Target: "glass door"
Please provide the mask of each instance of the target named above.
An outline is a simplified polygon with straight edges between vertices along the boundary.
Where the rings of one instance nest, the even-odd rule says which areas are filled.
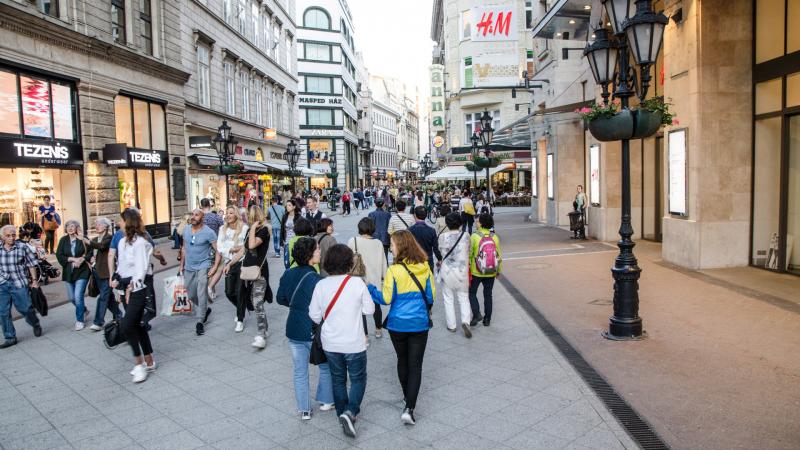
[[[785,251],[786,257],[785,271],[800,275],[800,115],[788,116],[788,161],[786,190],[787,204]]]

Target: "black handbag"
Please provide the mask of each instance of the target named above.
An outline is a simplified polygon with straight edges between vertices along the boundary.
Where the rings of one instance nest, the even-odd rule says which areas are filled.
[[[332,308],[335,304],[348,281],[350,280],[351,276],[347,275],[338,289],[331,302],[328,306],[324,315],[318,326],[312,331],[314,332],[310,351],[309,362],[314,365],[319,365],[327,362],[327,358],[325,355],[321,340],[321,333],[322,327]]]
[[[104,339],[103,339],[105,346],[109,349],[113,349],[122,343],[126,342],[126,338],[122,332],[121,325],[118,320],[115,319],[104,325],[103,332]]]
[[[88,278],[86,295],[90,297],[98,297],[100,293],[95,277],[96,275],[95,271],[92,269]]]

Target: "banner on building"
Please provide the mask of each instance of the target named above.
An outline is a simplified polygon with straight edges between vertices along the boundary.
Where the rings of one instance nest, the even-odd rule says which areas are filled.
[[[590,146],[590,177],[589,196],[591,205],[596,206],[600,206],[600,146],[595,144],[595,145]]]
[[[520,67],[519,58],[515,49],[510,52],[502,53],[488,53],[465,58],[463,64],[463,77],[462,82],[464,87],[471,88],[513,86],[518,84],[521,72]]]
[[[445,103],[444,90],[444,65],[435,64],[430,66],[431,106],[431,132],[445,131],[444,107]]]
[[[686,173],[687,169],[686,158],[686,129],[670,131],[668,142],[668,178],[669,182],[668,207],[670,213],[683,216],[687,216],[686,185]]]
[[[476,7],[471,9],[472,20],[467,24],[471,29],[469,33],[471,40],[476,42],[495,41],[515,41],[518,39],[517,14],[513,5],[505,5],[501,6]]]

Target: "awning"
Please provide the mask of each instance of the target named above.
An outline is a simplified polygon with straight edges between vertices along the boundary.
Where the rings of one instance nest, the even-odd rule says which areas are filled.
[[[297,168],[302,172],[303,176],[310,177],[314,177],[323,176],[324,174],[323,172],[313,169],[305,167],[303,167]]]
[[[267,166],[259,162],[255,161],[241,160],[237,160],[243,164],[244,172],[249,172],[266,173],[268,170]]]
[[[601,2],[597,0],[558,0],[534,27],[532,31],[534,38],[579,40],[586,41],[590,30],[590,23],[595,24],[595,27],[599,25],[601,9]]]
[[[210,167],[219,165],[219,160],[217,157],[213,157],[205,155],[197,154],[188,155],[196,160],[199,164],[203,166],[208,166]]]
[[[235,160],[238,162],[243,164],[243,172],[247,173],[251,173],[255,172],[260,173],[266,173],[268,169],[265,165],[257,161],[241,160]],[[215,167],[220,165],[219,158],[200,154],[191,154],[189,156],[197,160],[198,164],[209,167]]]
[[[288,172],[290,169],[288,165],[286,164],[277,163],[269,162],[262,162],[262,164],[274,170]]]
[[[465,166],[461,165],[454,165],[452,166],[447,166],[440,170],[425,177],[425,180],[472,180],[475,176],[473,172],[467,170]],[[509,169],[514,167],[513,163],[503,163],[489,170],[490,176],[498,172]],[[479,172],[477,172],[477,178],[485,177],[485,169],[483,169]]]

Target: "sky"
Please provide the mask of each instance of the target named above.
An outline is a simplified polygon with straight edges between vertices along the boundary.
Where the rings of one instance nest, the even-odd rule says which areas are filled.
[[[421,95],[428,91],[428,68],[431,62],[431,54],[433,42],[430,38],[430,27],[432,0],[417,0],[401,2],[386,0],[348,0],[354,23],[356,49],[363,52],[366,67],[372,75],[393,76],[405,81],[410,86],[416,85],[420,90]]]

